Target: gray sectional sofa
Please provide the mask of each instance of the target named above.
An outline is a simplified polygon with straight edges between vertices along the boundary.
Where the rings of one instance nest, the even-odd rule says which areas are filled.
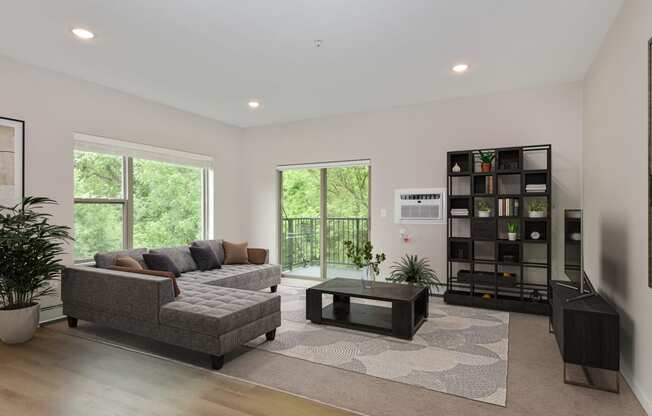
[[[265,293],[260,290],[268,288],[275,292],[281,276],[280,266],[269,264],[267,254],[263,264],[223,265],[221,269],[199,271],[187,246],[154,250],[150,252],[166,253],[182,274],[176,280],[181,293],[175,298],[172,278],[153,276],[108,269],[118,256],[129,256],[144,265],[143,256],[148,250],[142,249],[96,254],[94,262],[67,267],[62,274],[62,292],[63,310],[71,327],[76,327],[79,319],[94,322],[127,332],[209,354],[212,359],[213,368],[220,369],[224,361],[224,354],[264,333],[269,341],[274,339],[276,328],[281,325],[280,297],[273,293]],[[192,243],[198,246],[210,246],[222,263],[224,258],[221,240],[206,240]]]

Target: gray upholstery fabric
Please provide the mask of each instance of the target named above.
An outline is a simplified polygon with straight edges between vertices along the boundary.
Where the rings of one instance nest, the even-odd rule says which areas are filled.
[[[228,288],[223,288],[191,282],[179,282],[182,294],[175,301],[162,306],[160,313],[160,324],[215,336],[226,333],[268,315],[280,311],[280,297],[274,294]]]
[[[162,277],[142,275],[105,269],[79,266],[66,267],[62,275],[62,299],[64,304],[73,303],[116,315],[130,317],[143,321],[159,323],[159,311],[162,305],[175,300],[172,279]]]
[[[235,288],[250,290],[260,290],[264,288],[280,284],[281,273],[281,269],[279,265],[266,264],[258,265],[246,264],[248,265],[223,265],[221,269],[215,269],[203,272],[199,271],[188,272],[182,274],[180,281],[186,280],[216,286]]]
[[[177,268],[181,273],[198,270],[198,268],[187,246],[180,246],[178,247],[165,248],[153,249],[149,251],[152,253],[161,254],[165,254],[170,258]]]
[[[111,252],[99,252],[94,256],[96,267],[103,268],[107,268],[115,265],[115,258],[124,256],[131,257],[138,261],[142,265],[140,266],[146,267],[143,259],[142,254],[148,252],[147,248],[139,248],[137,249],[127,250],[123,250]]]
[[[217,239],[215,240],[201,240],[193,241],[191,245],[199,247],[209,247],[213,250],[217,257],[220,264],[224,264],[225,256],[223,245],[223,239]]]
[[[196,266],[187,247],[151,250],[168,255],[178,268],[186,271],[177,281],[181,289],[181,295],[175,299],[172,281],[166,278],[122,272],[96,267],[90,264],[67,267],[62,274],[62,290],[63,310],[65,315],[102,324],[124,331],[213,355],[222,355],[243,344],[280,326],[281,322],[280,296],[257,291],[280,283],[281,269],[276,265],[238,265],[205,272],[196,271]],[[142,249],[132,252],[98,253],[99,264],[112,265],[116,255],[129,255],[142,261],[142,254],[147,250]]]

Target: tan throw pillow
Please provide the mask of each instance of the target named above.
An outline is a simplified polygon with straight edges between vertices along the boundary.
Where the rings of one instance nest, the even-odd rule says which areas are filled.
[[[160,271],[143,269],[142,267],[138,268],[118,266],[110,266],[109,269],[112,270],[145,275],[160,277],[164,277],[172,279],[175,296],[176,297],[180,295],[180,290],[177,283],[175,275],[171,272]]]
[[[250,264],[260,265],[266,263],[267,259],[268,253],[266,249],[254,248],[248,248],[247,253],[248,251],[248,259]]]
[[[228,265],[243,264],[248,264],[249,261],[247,248],[248,246],[248,242],[236,243],[232,243],[224,240],[223,244],[225,255],[225,259],[224,264]]]
[[[131,257],[125,256],[116,257],[115,266],[122,267],[124,267],[138,269],[142,270],[143,268],[138,261]]]

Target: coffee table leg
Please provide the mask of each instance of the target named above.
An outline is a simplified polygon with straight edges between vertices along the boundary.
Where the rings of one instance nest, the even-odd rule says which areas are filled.
[[[321,292],[315,291],[307,288],[306,293],[306,319],[318,324],[321,323],[322,317],[322,296]]]
[[[350,297],[348,296],[334,294],[333,297],[333,306],[335,314],[348,314],[350,311]]]
[[[392,335],[395,337],[411,340],[413,338],[414,318],[414,302],[396,301],[392,301]]]

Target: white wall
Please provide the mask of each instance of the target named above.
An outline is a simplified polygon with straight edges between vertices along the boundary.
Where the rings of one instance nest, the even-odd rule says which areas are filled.
[[[446,187],[446,151],[453,150],[533,144],[553,144],[552,158],[555,231],[562,227],[562,208],[579,208],[582,122],[582,88],[580,82],[484,96],[457,99],[401,108],[250,129],[245,130],[242,171],[245,182],[243,188],[243,230],[251,244],[272,248],[272,258],[277,260],[278,185],[275,167],[280,164],[331,161],[369,158],[372,162],[371,234],[374,247],[387,253],[390,263],[407,252],[429,257],[440,277],[446,278],[446,225],[401,226],[393,223],[393,197],[395,188],[430,187]],[[562,235],[556,231],[554,258],[556,271],[561,271]],[[406,227],[414,238],[407,246],[400,240],[399,229]],[[389,210],[386,219],[379,216],[380,209]]]
[[[585,267],[589,276],[601,293],[615,304],[621,314],[621,364],[622,372],[648,413],[652,413],[652,324],[652,290],[648,286],[648,193],[647,189],[648,149],[648,116],[647,43],[652,34],[652,3],[648,0],[627,0],[605,41],[585,81],[585,95],[583,166],[584,245]]]
[[[127,95],[90,83],[0,57],[0,116],[26,120],[26,191],[28,195],[48,196],[61,204],[53,211],[55,223],[73,226],[73,132],[79,132],[209,155],[215,159],[215,234],[234,239],[240,239],[240,219],[237,199],[229,196],[238,194],[237,173],[241,147],[241,130],[207,119]],[[72,255],[67,255],[64,260],[69,264]]]

